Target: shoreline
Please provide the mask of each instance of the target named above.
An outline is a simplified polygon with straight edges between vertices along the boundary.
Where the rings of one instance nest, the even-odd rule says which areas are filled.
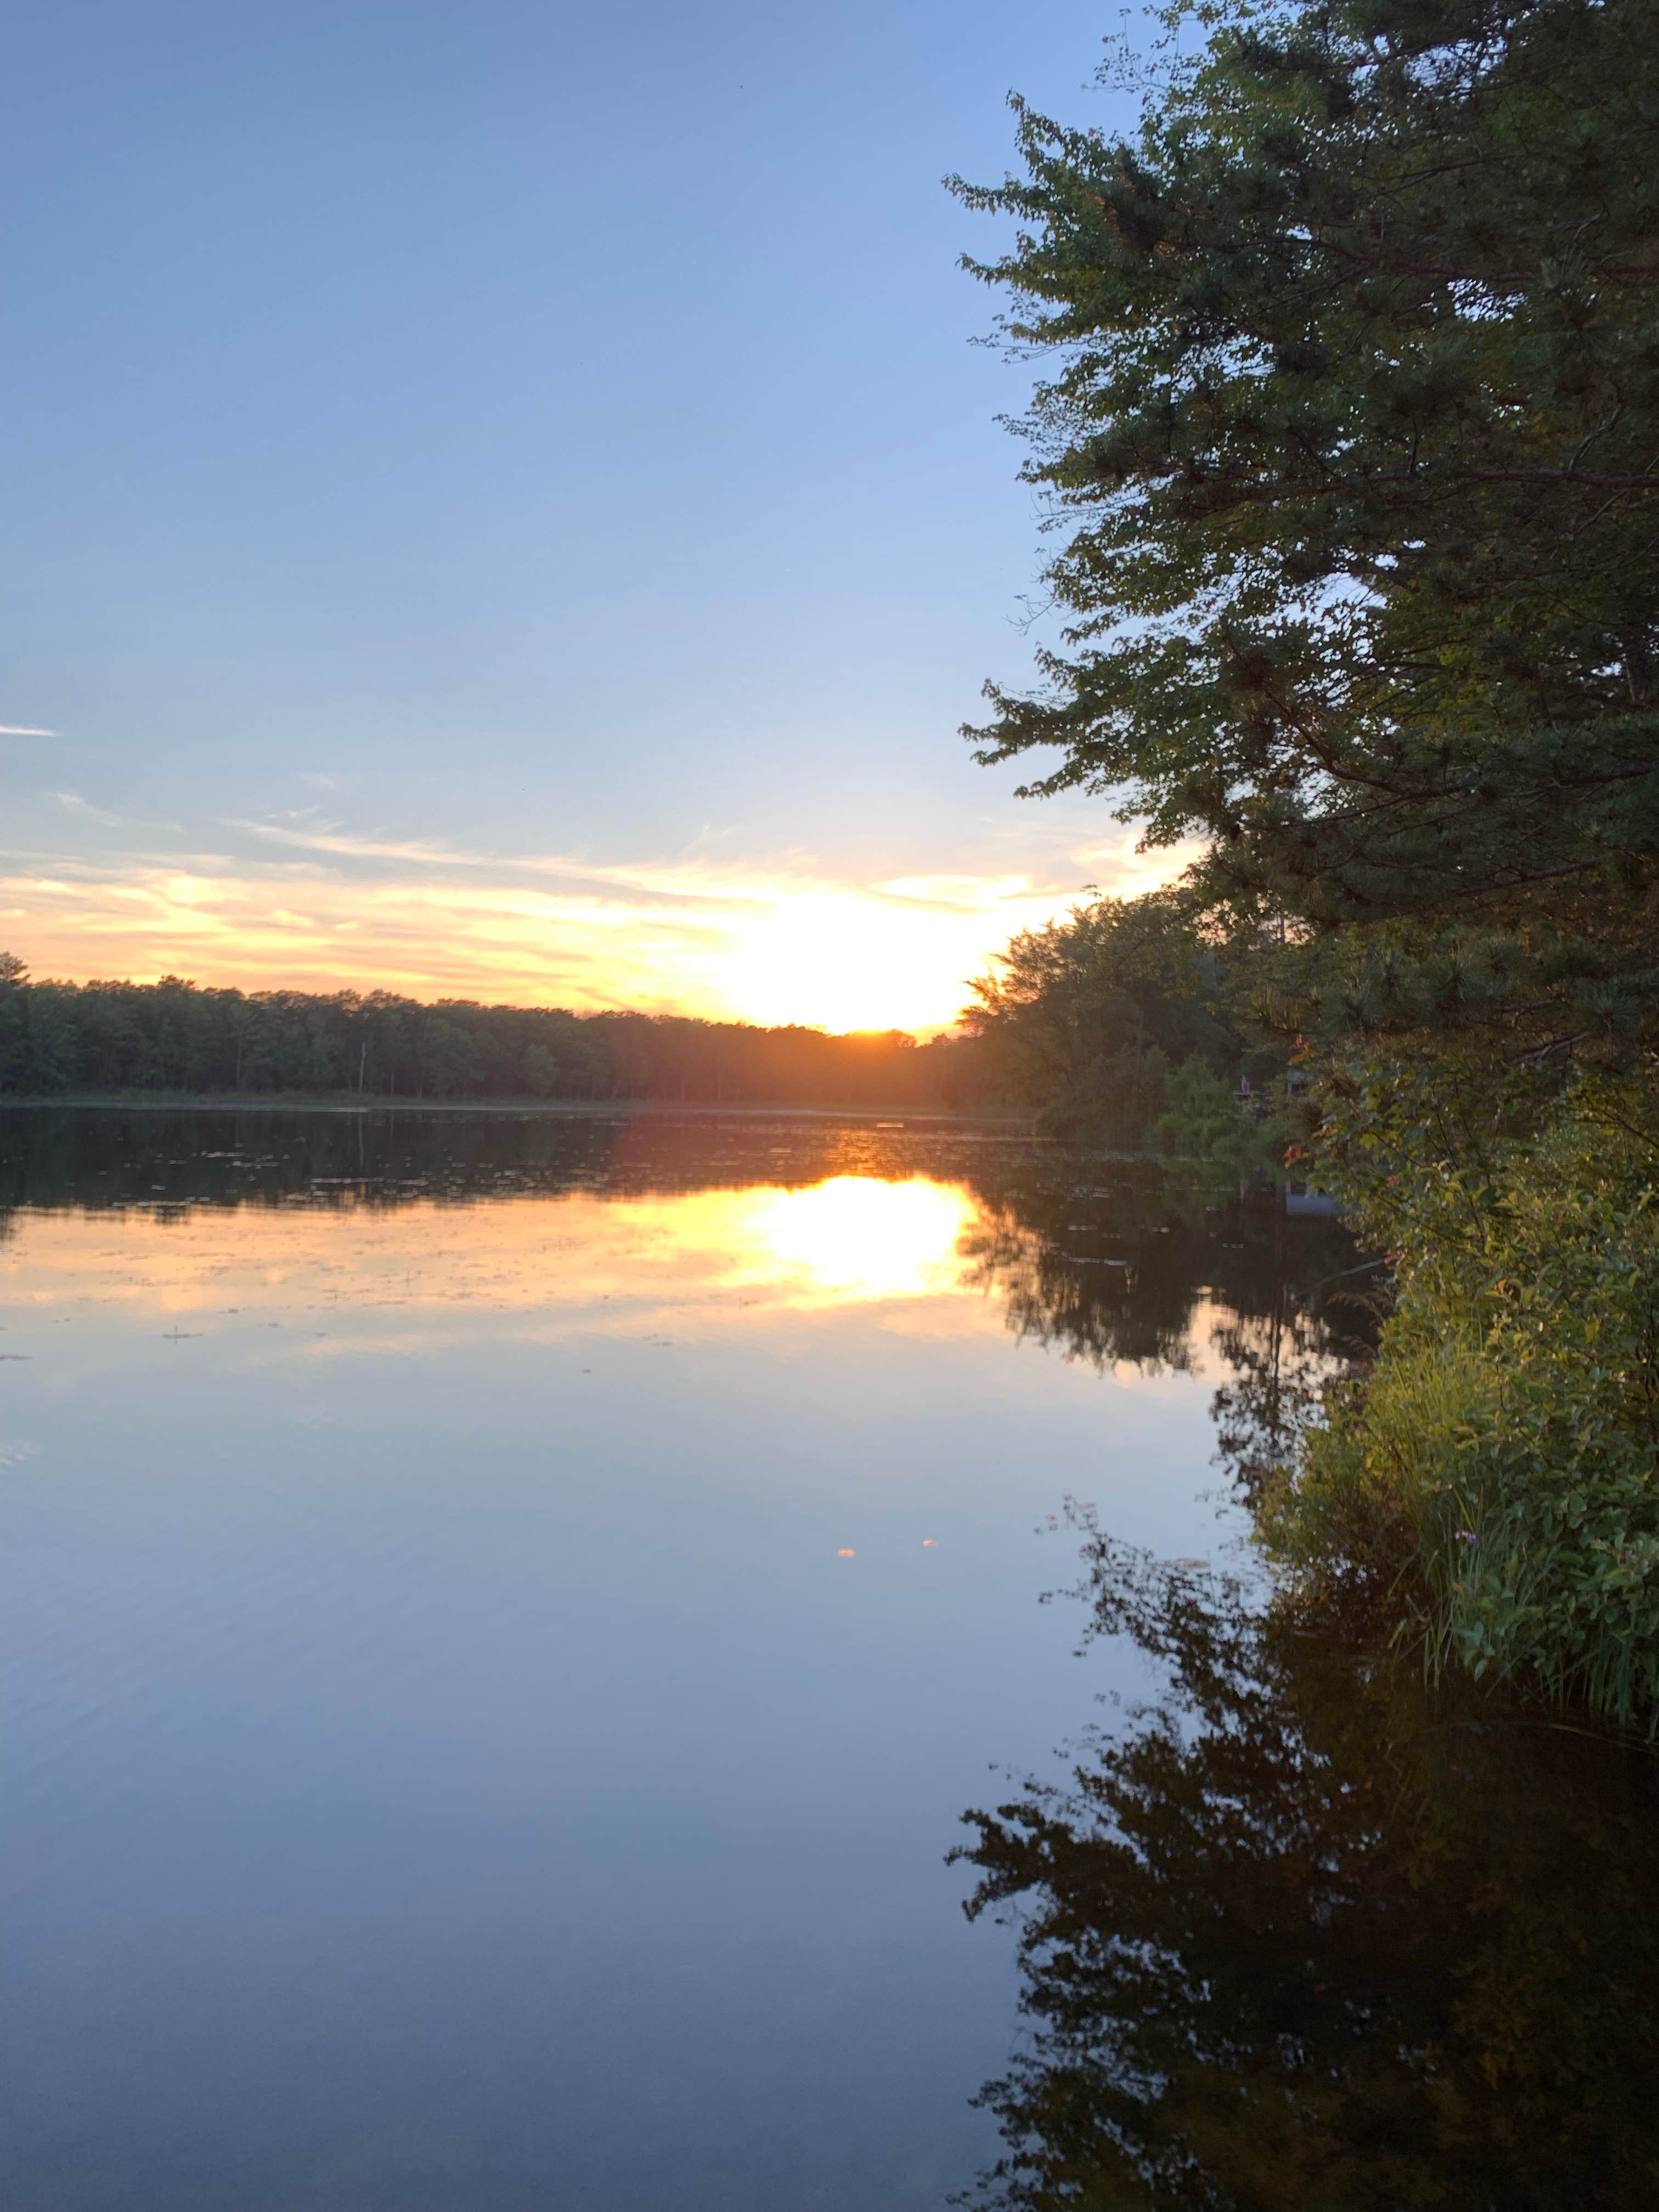
[[[139,1092],[0,1096],[0,1109],[49,1110],[284,1112],[326,1113],[347,1116],[391,1112],[550,1118],[602,1115],[613,1118],[779,1119],[897,1123],[905,1127],[988,1127],[1037,1139],[1030,1116],[898,1106],[763,1104],[640,1099],[585,1100],[522,1099],[465,1101],[349,1093],[311,1094],[176,1093]]]

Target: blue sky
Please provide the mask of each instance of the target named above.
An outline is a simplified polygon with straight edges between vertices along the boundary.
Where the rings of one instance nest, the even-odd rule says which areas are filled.
[[[3,435],[8,496],[0,723],[56,734],[0,738],[8,799],[0,933],[41,973],[192,973],[203,980],[368,985],[921,1026],[948,1018],[966,963],[1089,881],[1147,878],[1101,804],[1020,805],[955,735],[988,673],[1018,678],[1030,651],[1013,623],[1039,557],[1034,511],[996,412],[1019,404],[1018,374],[970,341],[994,309],[956,261],[995,237],[940,189],[944,172],[999,175],[1011,159],[1010,88],[1074,118],[1126,120],[1115,100],[1086,87],[1116,14],[908,0],[802,9],[729,3],[587,10],[544,3],[126,7],[68,3],[18,17],[9,39]]]

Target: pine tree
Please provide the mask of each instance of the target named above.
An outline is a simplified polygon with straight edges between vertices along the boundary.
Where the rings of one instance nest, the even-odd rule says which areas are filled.
[[[1650,0],[1353,0],[1279,6],[1228,0],[1167,17],[1171,37],[1196,16],[1204,50],[1164,68],[1139,132],[1125,138],[1061,125],[1016,102],[1024,176],[962,197],[1021,226],[1010,253],[969,267],[1013,295],[1005,335],[1045,365],[1023,433],[1062,542],[1047,578],[1068,623],[1030,696],[989,687],[994,719],[969,734],[988,763],[1057,748],[1060,760],[1025,788],[1105,791],[1158,842],[1201,836],[1209,899],[1373,938],[1352,1010],[1382,1024],[1503,1020],[1530,1050],[1585,1038],[1617,1048],[1659,1026],[1659,13]]]

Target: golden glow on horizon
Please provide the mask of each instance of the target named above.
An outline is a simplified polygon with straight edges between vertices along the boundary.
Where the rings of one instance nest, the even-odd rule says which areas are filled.
[[[21,863],[15,854],[0,878],[0,940],[40,976],[154,978],[167,972],[246,988],[390,989],[425,1000],[452,995],[593,1010],[616,1006],[844,1030],[897,1028],[926,1033],[950,1025],[967,997],[967,984],[1021,927],[1040,926],[1074,904],[1087,878],[1122,894],[1150,888],[1179,871],[1183,854],[1135,854],[1131,843],[1074,856],[1079,872],[1072,888],[1038,884],[1024,877],[930,876],[862,884],[796,872],[680,863],[599,869],[566,859],[519,860],[284,832],[270,839],[284,858],[250,863],[213,855]]]

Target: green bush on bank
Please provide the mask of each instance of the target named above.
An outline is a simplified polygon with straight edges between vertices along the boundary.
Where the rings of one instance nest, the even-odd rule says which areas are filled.
[[[1174,1162],[1218,1168],[1241,1177],[1279,1169],[1287,1132],[1278,1116],[1257,1120],[1229,1079],[1196,1054],[1171,1066],[1169,1056],[1154,1045],[1142,1053],[1102,1055],[1085,1066],[1066,1092],[1039,1106],[1035,1120],[1040,1133],[1065,1141],[1125,1152],[1153,1154]]]
[[[1228,1079],[1196,1056],[1170,1072],[1164,1086],[1164,1109],[1152,1128],[1152,1148],[1168,1158],[1218,1165],[1242,1176],[1277,1169],[1283,1160],[1285,1132],[1277,1116],[1256,1120],[1248,1098],[1243,1101]]]
[[[1368,1127],[1363,1109],[1335,1132],[1362,1225],[1394,1257],[1399,1300],[1369,1376],[1340,1387],[1265,1516],[1265,1541],[1292,1569],[1314,1575],[1364,1568],[1396,1577],[1433,1660],[1582,1706],[1620,1724],[1659,1728],[1659,1147],[1643,1129],[1646,1094],[1585,1084],[1547,1112],[1539,1135],[1440,1150],[1446,1131],[1403,1101],[1390,1127]]]

